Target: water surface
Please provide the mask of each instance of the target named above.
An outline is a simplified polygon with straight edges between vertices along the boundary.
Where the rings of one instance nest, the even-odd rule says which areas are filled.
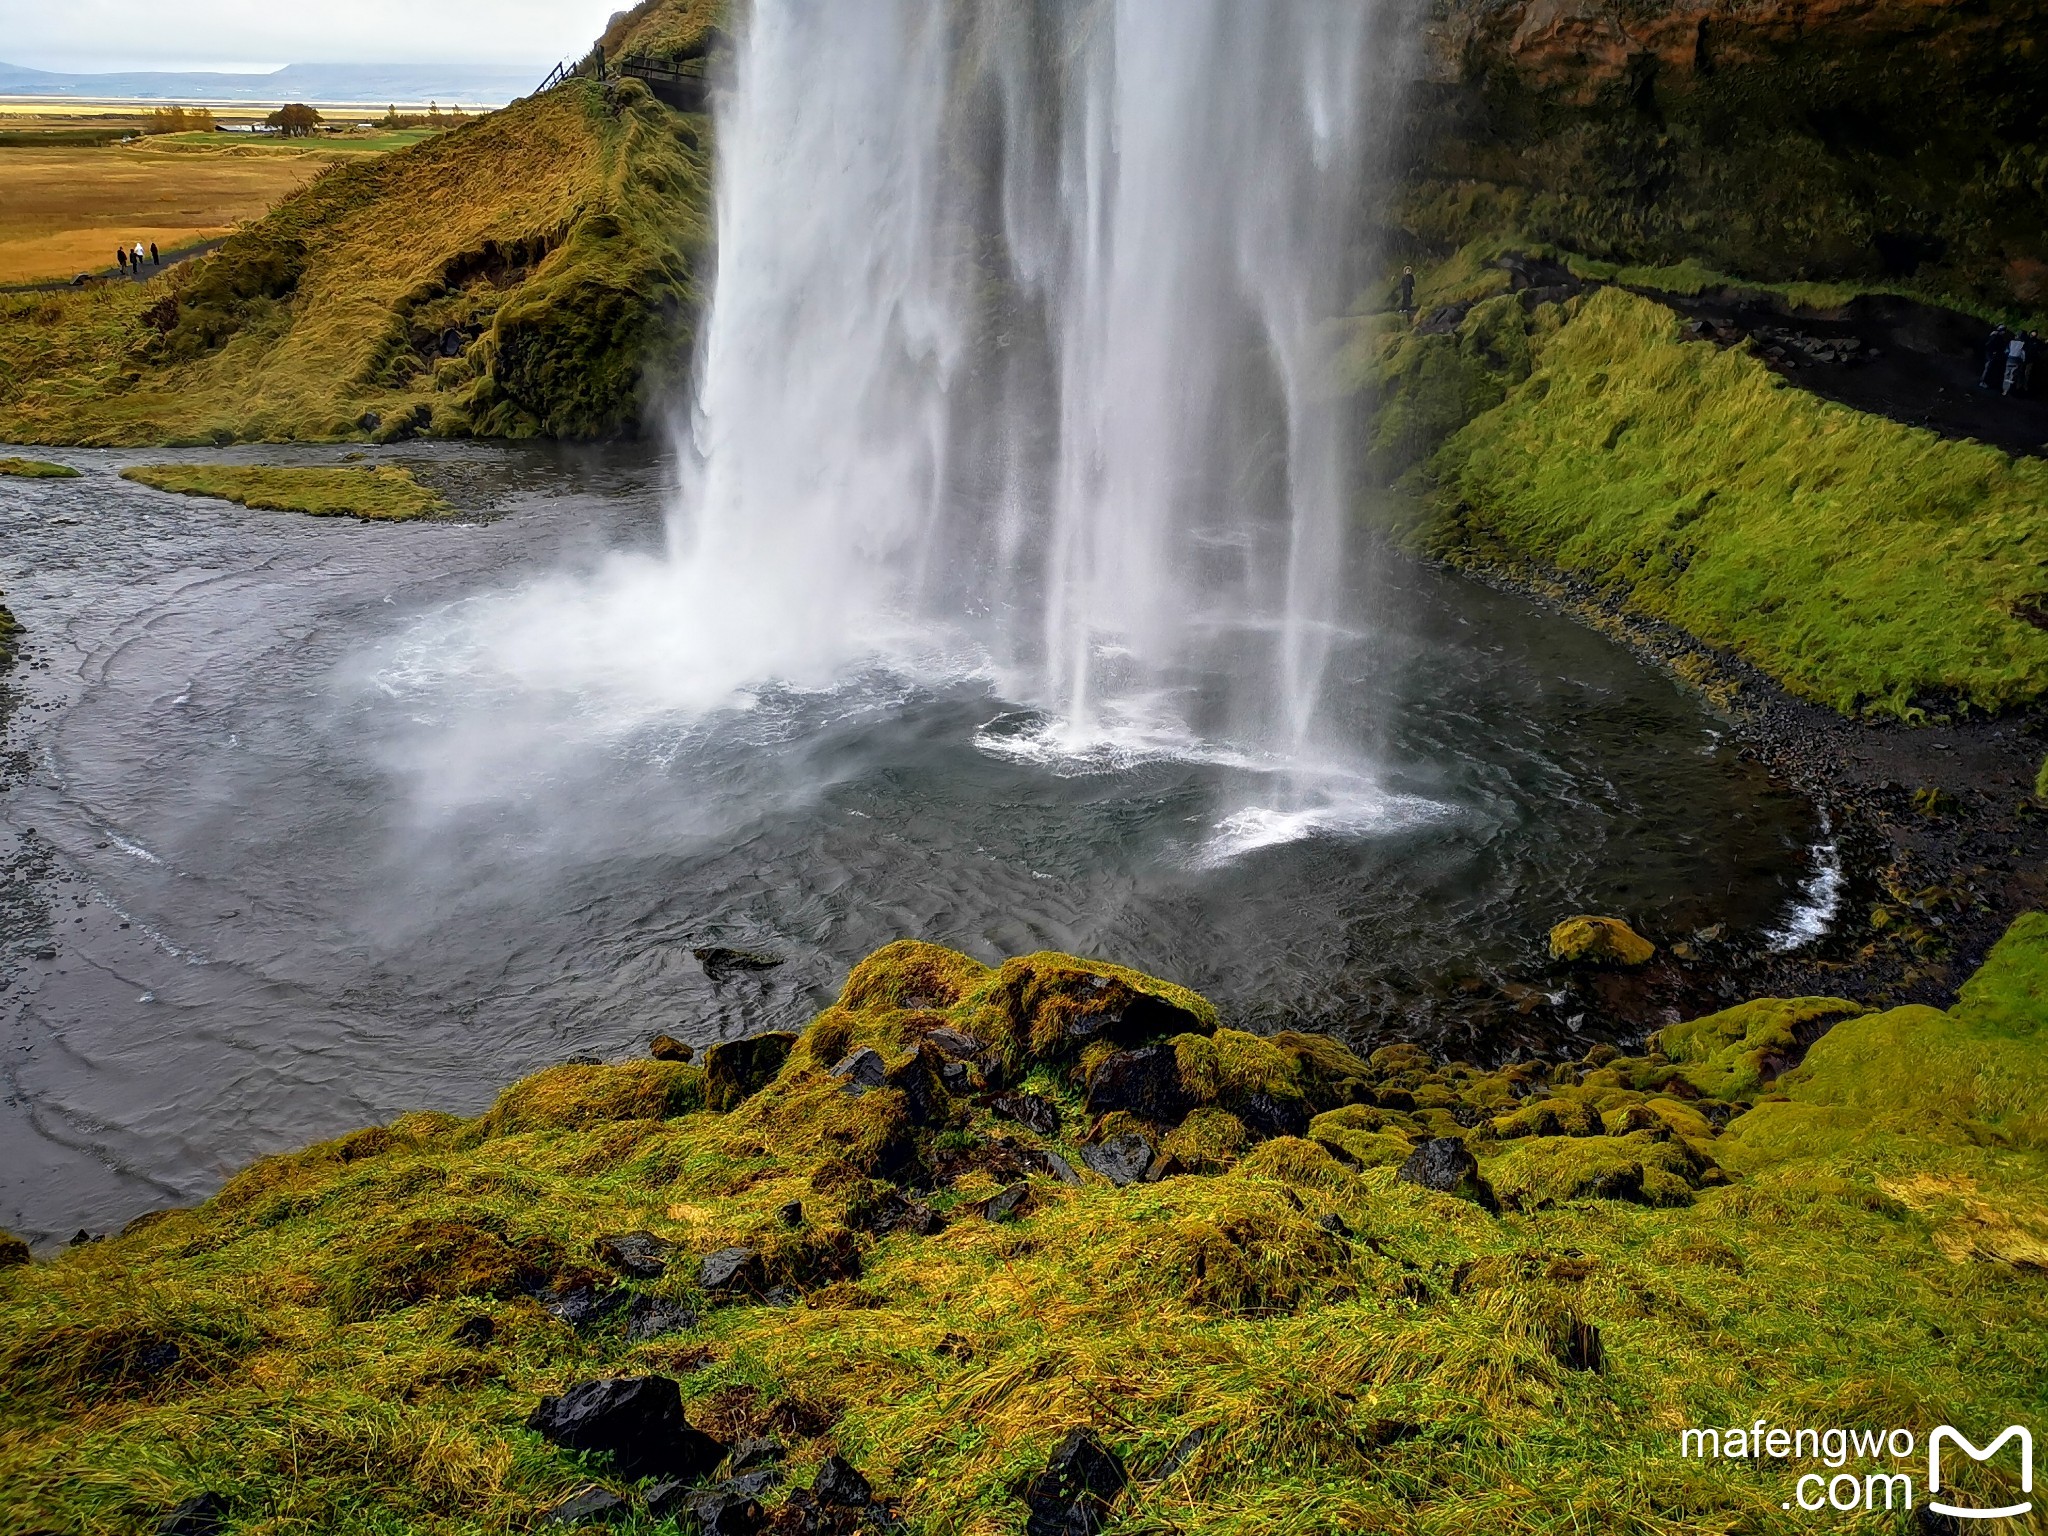
[[[29,663],[6,683],[6,792],[0,811],[1,1225],[43,1238],[201,1197],[248,1159],[421,1106],[474,1113],[509,1079],[572,1054],[631,1054],[657,1029],[700,1042],[802,1021],[875,946],[906,934],[952,943],[988,961],[1047,946],[1113,958],[1195,985],[1250,1025],[1301,1024],[1488,1052],[1517,1042],[1472,1038],[1466,998],[1505,979],[1540,977],[1543,931],[1574,910],[1617,911],[1666,940],[1712,924],[1761,935],[1795,907],[1813,832],[1806,809],[1739,760],[1699,704],[1609,642],[1513,597],[1408,566],[1383,570],[1372,600],[1377,629],[1334,646],[1330,710],[1377,769],[1347,795],[1340,769],[1292,814],[1263,764],[1170,744],[1082,757],[1045,750],[1042,722],[957,655],[694,708],[527,684],[519,666],[477,648],[522,613],[538,655],[561,648],[539,605],[504,596],[661,547],[671,470],[643,453],[453,445],[389,450],[486,515],[454,524],[385,526],[307,519],[164,495],[116,479],[120,465],[177,455],[64,452],[83,480],[0,483],[0,590],[30,630]],[[692,952],[715,945],[769,951],[786,963],[758,973],[708,971]],[[328,463],[338,450],[267,450],[185,455]],[[1523,1044],[1562,1027],[1538,1012]]]

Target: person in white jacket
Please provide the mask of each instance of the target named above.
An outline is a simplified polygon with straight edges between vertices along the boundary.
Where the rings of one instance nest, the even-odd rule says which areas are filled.
[[[2023,335],[2014,334],[2008,343],[2007,348],[2002,394],[2009,397],[2022,391],[2027,359],[2026,341]]]

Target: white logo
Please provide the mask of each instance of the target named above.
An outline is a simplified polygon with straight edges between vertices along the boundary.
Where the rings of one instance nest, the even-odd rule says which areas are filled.
[[[2021,1425],[2008,1426],[1988,1447],[1981,1450],[1951,1426],[1943,1425],[1936,1428],[1929,1438],[1929,1494],[1941,1492],[1941,1452],[1943,1439],[1949,1439],[1972,1459],[1982,1463],[1994,1455],[2010,1440],[2018,1438],[2021,1455],[2021,1491],[2031,1495],[2033,1469],[2032,1440],[2029,1431]],[[1966,1508],[1930,1501],[1928,1508],[1939,1513],[1962,1519],[1991,1519],[2014,1518],[2028,1514],[2033,1507],[2030,1501],[1993,1509]]]

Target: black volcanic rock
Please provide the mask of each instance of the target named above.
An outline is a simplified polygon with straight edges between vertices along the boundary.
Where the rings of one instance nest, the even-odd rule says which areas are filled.
[[[666,1258],[673,1250],[673,1245],[645,1230],[602,1236],[593,1243],[593,1251],[601,1261],[631,1278],[648,1280],[661,1278],[666,1273]]]
[[[1177,1124],[1193,1106],[1181,1083],[1177,1054],[1171,1045],[1155,1045],[1113,1054],[1100,1062],[1089,1076],[1085,1107],[1092,1116],[1122,1109],[1159,1125]]]
[[[1150,1143],[1142,1135],[1132,1132],[1116,1136],[1099,1145],[1086,1148],[1082,1157],[1089,1167],[1120,1187],[1134,1183],[1142,1179],[1152,1163],[1155,1153]]]
[[[734,1109],[776,1077],[798,1037],[790,1032],[777,1031],[746,1039],[711,1045],[705,1057],[705,1095],[707,1107],[719,1111]]]
[[[1029,1513],[1026,1526],[1027,1536],[1094,1536],[1107,1521],[1110,1508],[1129,1480],[1121,1459],[1102,1443],[1091,1428],[1070,1429],[1055,1447],[1044,1470],[1032,1478],[1023,1495]]]
[[[1429,1139],[1421,1143],[1397,1172],[1396,1179],[1436,1191],[1470,1199],[1490,1209],[1496,1204],[1491,1190],[1479,1173],[1476,1161],[1463,1141],[1455,1137]]]
[[[544,1397],[527,1420],[527,1427],[552,1443],[573,1451],[609,1455],[621,1477],[636,1478],[662,1475],[687,1480],[707,1475],[724,1459],[725,1446],[687,1424],[677,1383],[662,1376],[591,1381],[574,1385],[558,1397]]]
[[[216,1536],[223,1528],[229,1512],[229,1503],[224,1495],[209,1491],[187,1500],[165,1515],[156,1526],[156,1536]]]

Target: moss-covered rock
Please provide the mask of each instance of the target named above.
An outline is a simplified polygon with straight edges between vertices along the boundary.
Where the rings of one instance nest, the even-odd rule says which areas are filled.
[[[1564,920],[1549,930],[1548,941],[1551,958],[1563,962],[1596,966],[1635,967],[1645,964],[1656,955],[1656,947],[1637,934],[1624,922],[1615,918],[1581,915]]]
[[[1800,1060],[1808,1046],[1835,1023],[1865,1011],[1857,1004],[1835,998],[1761,999],[1693,1021],[1667,1027],[1655,1036],[1656,1047],[1678,1066],[1684,1078],[1704,1095],[1729,1100],[1750,1099]]]

